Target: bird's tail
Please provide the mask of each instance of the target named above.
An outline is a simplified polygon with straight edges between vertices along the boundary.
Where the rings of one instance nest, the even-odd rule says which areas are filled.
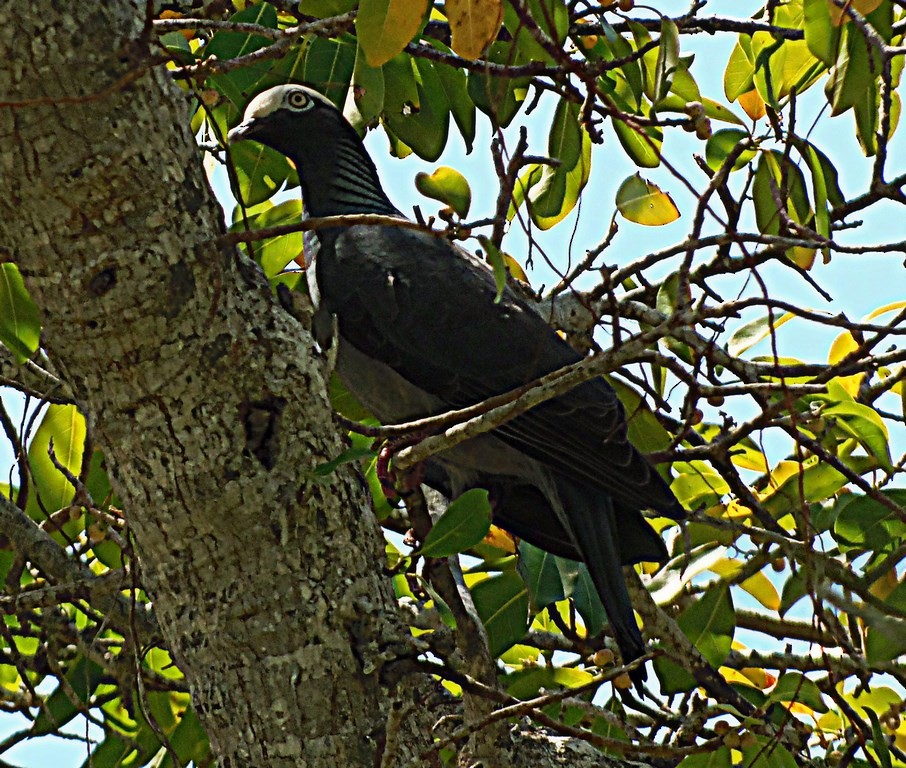
[[[618,543],[621,532],[618,527],[612,499],[607,495],[563,478],[557,478],[557,490],[563,507],[562,512],[569,520],[567,528],[573,535],[575,545],[587,567],[607,615],[624,663],[628,663],[645,654],[645,645],[634,616],[633,608],[622,571],[622,559]],[[640,667],[630,675],[635,683],[640,684],[646,679],[645,667]]]

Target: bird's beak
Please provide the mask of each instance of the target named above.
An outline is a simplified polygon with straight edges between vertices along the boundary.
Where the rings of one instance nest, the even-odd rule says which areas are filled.
[[[257,125],[253,117],[244,121],[228,132],[227,139],[230,144],[246,139],[253,138],[256,131]]]

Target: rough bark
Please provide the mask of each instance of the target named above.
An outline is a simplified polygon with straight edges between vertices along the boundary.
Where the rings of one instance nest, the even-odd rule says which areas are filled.
[[[8,17],[0,33],[0,73],[1,195],[8,210],[0,225],[0,257],[17,263],[43,313],[46,350],[84,411],[107,458],[134,532],[143,585],[153,597],[159,623],[192,688],[193,699],[223,766],[374,765],[390,704],[380,681],[382,639],[404,637],[387,580],[376,567],[381,546],[365,491],[350,471],[317,481],[310,470],[343,450],[325,395],[324,369],[304,328],[275,303],[265,279],[249,261],[217,245],[223,217],[207,185],[188,125],[186,99],[161,67],[148,67],[151,46],[139,3],[60,3],[46,0]]]

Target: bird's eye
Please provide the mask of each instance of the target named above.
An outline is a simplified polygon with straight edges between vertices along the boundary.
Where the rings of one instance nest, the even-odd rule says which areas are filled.
[[[292,91],[287,98],[287,104],[292,108],[302,110],[309,108],[313,103],[305,93],[301,91]]]

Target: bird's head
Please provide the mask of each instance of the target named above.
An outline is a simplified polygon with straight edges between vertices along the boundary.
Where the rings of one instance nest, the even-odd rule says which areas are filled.
[[[257,95],[249,102],[244,111],[242,122],[228,133],[228,141],[232,143],[247,139],[253,139],[292,157],[307,143],[324,143],[330,138],[330,133],[349,126],[331,101],[313,89],[304,86],[291,84],[273,87]]]
[[[313,89],[300,85],[281,85],[269,89],[254,97],[245,108],[242,122],[228,133],[229,143],[251,139],[266,145],[289,157],[297,165],[307,212],[315,216],[362,213],[378,213],[392,215],[398,212],[383,192],[376,170],[357,133],[331,101]]]

